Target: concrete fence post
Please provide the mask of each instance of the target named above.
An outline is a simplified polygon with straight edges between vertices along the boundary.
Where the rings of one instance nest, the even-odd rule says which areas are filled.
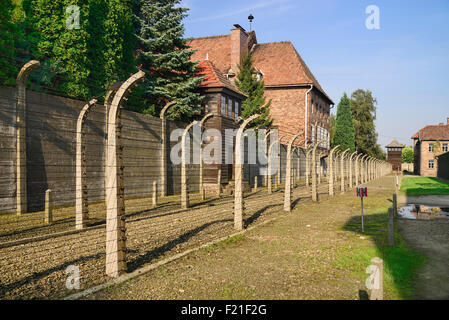
[[[160,169],[161,181],[161,189],[160,187],[162,197],[167,197],[167,141],[168,143],[167,136],[167,130],[166,126],[167,126],[166,114],[169,108],[175,105],[177,103],[173,101],[167,103],[161,111],[160,115],[161,123],[161,140],[160,138],[161,146],[161,165]]]
[[[322,184],[321,183],[322,173],[321,168],[322,168],[321,164],[321,160],[322,152],[319,152],[318,154],[318,158],[316,162],[317,167],[318,181],[318,185]]]
[[[186,147],[187,137],[189,131],[194,125],[198,124],[198,121],[194,121],[187,126],[184,131],[182,136],[181,145],[182,150],[181,163],[181,208],[186,210],[189,206],[189,188],[188,184],[187,161],[187,151]],[[188,139],[188,143],[190,144],[190,139]],[[189,149],[189,158],[190,156],[190,147]]]
[[[273,144],[272,142],[268,149],[268,165],[267,163],[268,169],[268,180],[267,182],[268,194],[272,194],[272,158],[271,160],[272,155],[272,151],[274,147],[274,146],[278,146],[280,143],[279,139],[278,141],[274,141]],[[280,170],[280,168],[277,169]]]
[[[221,165],[219,165],[217,175],[217,197],[221,198]]]
[[[372,289],[370,291],[370,300],[383,300],[383,260],[377,257],[371,259],[371,264],[374,268],[374,283],[371,284]]]
[[[153,182],[152,199],[152,204],[154,208],[156,208],[158,204],[157,193],[157,181],[155,181]]]
[[[395,245],[394,236],[394,211],[393,207],[389,207],[388,210],[388,242],[389,246],[393,246]]]
[[[310,159],[313,147],[311,149],[306,152],[306,187],[309,188],[310,184],[310,165],[311,159]]]
[[[212,113],[207,113],[202,119],[200,123],[200,128],[201,134],[199,143],[200,145],[199,166],[199,191],[201,198],[201,200],[205,200],[204,180],[203,163],[203,155],[204,149],[203,151],[204,143],[202,137],[202,129],[203,131],[205,121],[210,118],[214,116],[214,114]]]
[[[139,71],[121,85],[114,97],[108,117],[108,139],[107,158],[106,175],[107,179],[106,194],[106,274],[111,277],[116,278],[126,272],[126,240],[124,195],[123,172],[124,168],[122,155],[123,151],[123,147],[121,141],[121,112],[120,107],[125,95],[131,87],[144,78],[145,72]]]
[[[335,151],[339,148],[339,145],[338,145],[332,149],[329,154],[329,194],[330,196],[334,196],[334,155]]]
[[[305,132],[302,129],[301,131],[296,134],[296,135],[292,137],[288,144],[287,148],[286,167],[286,178],[285,182],[284,201],[284,211],[290,212],[291,210],[292,187],[292,181],[291,177],[292,173],[292,148],[294,141]]]
[[[328,141],[326,139],[322,139],[315,144],[312,150],[312,200],[316,202],[317,201],[318,201],[317,179],[317,174],[316,169],[317,171],[316,151],[317,147],[324,142]]]
[[[75,200],[76,208],[75,221],[75,226],[77,230],[85,228],[88,217],[88,202],[87,179],[86,169],[85,165],[86,159],[86,148],[84,134],[85,136],[84,123],[90,111],[92,106],[94,106],[97,101],[96,99],[92,99],[89,103],[84,106],[78,117],[77,123],[76,136],[76,190],[75,194],[76,198]]]
[[[356,156],[354,164],[355,168],[355,187],[359,187],[359,158],[363,155],[361,154],[360,154]]]
[[[255,114],[244,121],[240,127],[237,132],[236,138],[235,155],[235,185],[234,216],[234,228],[237,230],[243,230],[243,216],[244,212],[243,193],[243,164],[244,160],[243,155],[243,133],[247,125],[252,121],[260,116],[259,114]]]
[[[349,185],[351,189],[354,188],[354,179],[355,177],[354,158],[357,154],[357,152],[353,152],[355,153],[352,153],[349,159]]]
[[[341,188],[341,193],[344,193],[345,191],[345,166],[344,159],[345,161],[345,156],[350,150],[349,148],[347,149],[341,153],[340,158],[340,172]]]
[[[16,101],[16,178],[16,210],[17,216],[27,212],[28,207],[27,198],[27,161],[26,138],[26,132],[27,128],[26,121],[26,82],[30,73],[40,66],[40,62],[35,60],[31,60],[22,67],[16,79],[17,92]]]
[[[52,196],[52,191],[49,189],[47,189],[45,195],[45,222],[46,224],[50,224],[53,222],[52,207],[53,209]]]
[[[257,192],[258,188],[258,176],[255,176],[254,179],[254,185],[253,192]]]

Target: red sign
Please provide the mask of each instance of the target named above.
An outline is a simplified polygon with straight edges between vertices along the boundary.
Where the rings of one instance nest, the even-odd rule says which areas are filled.
[[[357,197],[361,198],[368,197],[367,187],[359,187],[356,189]]]

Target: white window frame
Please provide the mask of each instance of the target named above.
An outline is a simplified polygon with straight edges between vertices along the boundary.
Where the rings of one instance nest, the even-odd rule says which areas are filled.
[[[442,146],[442,151],[444,152],[448,152],[449,151],[449,147],[448,143],[443,143]]]
[[[434,151],[434,143],[429,143],[428,148],[428,152],[433,153]]]
[[[428,160],[428,169],[434,169],[435,167],[435,163],[433,159],[429,159],[431,160]]]

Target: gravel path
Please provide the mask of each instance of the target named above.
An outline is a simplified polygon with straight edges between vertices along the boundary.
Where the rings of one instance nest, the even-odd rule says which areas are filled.
[[[401,234],[408,245],[427,256],[429,260],[427,264],[423,266],[416,281],[414,290],[416,299],[432,299],[430,300],[440,299],[449,300],[449,220],[445,219],[425,220],[414,220],[398,219],[398,229]]]
[[[12,247],[0,249],[0,299],[41,299],[58,298],[73,292],[65,289],[65,283],[68,276],[65,271],[69,265],[79,266],[81,279],[81,289],[85,289],[108,280],[104,273],[105,267],[105,229],[101,228],[67,236],[63,236]],[[185,212],[169,213],[175,206],[169,205],[157,210],[144,210],[151,207],[148,199],[134,200],[127,203],[126,209],[129,213],[127,219],[127,263],[128,271],[132,271],[145,265],[214,239],[233,233],[233,200],[229,198],[210,201],[206,207],[199,207]],[[278,210],[283,200],[283,192],[277,192],[269,196],[263,189],[245,199],[246,207],[245,224],[249,225],[263,221]],[[294,190],[294,199],[309,198],[309,193],[304,186]],[[34,231],[27,230],[26,236],[34,236],[43,234],[41,228]],[[324,199],[328,188],[327,184],[321,184],[319,190]],[[52,226],[42,230],[53,231]]]

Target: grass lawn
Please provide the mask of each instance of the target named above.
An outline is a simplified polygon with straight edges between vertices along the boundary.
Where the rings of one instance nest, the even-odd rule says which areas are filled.
[[[404,177],[402,180],[401,187],[400,191],[408,196],[431,195],[449,195],[449,184],[439,180],[439,179],[432,177]]]

